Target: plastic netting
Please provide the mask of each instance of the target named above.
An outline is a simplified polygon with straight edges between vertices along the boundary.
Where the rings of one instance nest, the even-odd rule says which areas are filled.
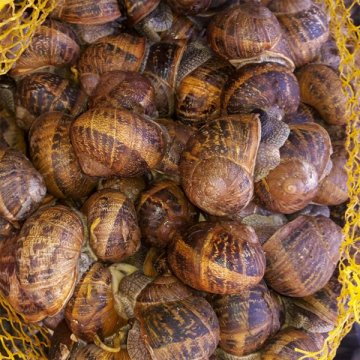
[[[339,298],[339,316],[335,329],[329,333],[322,350],[317,353],[304,353],[303,359],[329,360],[334,358],[341,340],[350,330],[355,321],[360,322],[360,150],[360,57],[360,28],[356,27],[351,19],[351,14],[353,7],[360,4],[360,0],[345,5],[344,0],[323,0],[331,18],[331,29],[340,52],[341,60],[340,70],[343,84],[343,90],[348,100],[347,148],[349,157],[347,163],[349,195],[350,199],[345,217],[346,223],[343,230],[344,234],[344,241],[342,245],[342,254],[339,279],[343,285],[341,294]],[[45,19],[55,4],[55,0],[28,0],[24,1],[10,0],[0,0],[0,75],[7,73],[13,64],[26,48],[35,30]],[[46,359],[45,350],[49,345],[48,334],[38,326],[25,323],[21,316],[15,313],[0,293],[0,359]]]

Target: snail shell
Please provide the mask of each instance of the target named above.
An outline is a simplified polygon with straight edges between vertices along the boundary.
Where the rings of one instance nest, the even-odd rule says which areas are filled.
[[[178,13],[186,15],[196,15],[202,12],[204,12],[209,8],[211,4],[211,0],[167,0],[167,1],[173,10]]]
[[[134,206],[130,200],[119,191],[108,189],[104,189],[93,194],[83,205],[82,210],[87,217],[90,237],[89,242],[91,247],[95,254],[101,261],[108,262],[119,262],[134,254],[140,248],[140,231],[137,222],[136,212]]]
[[[126,11],[128,20],[130,25],[132,26],[138,23],[159,6],[160,0],[125,0],[123,1]]]
[[[233,222],[200,222],[181,234],[177,232],[168,250],[168,263],[174,274],[186,284],[196,289],[217,294],[238,294],[260,282],[265,272],[265,256],[254,230],[249,226]]]
[[[160,126],[148,119],[134,113],[124,110],[108,108],[95,108],[84,113],[74,121],[71,127],[70,133],[72,144],[82,169],[85,173],[91,176],[110,176],[114,175],[119,176],[129,177],[141,175],[156,167],[161,162],[166,144]]]
[[[79,79],[85,91],[88,95],[92,95],[100,80],[101,75],[106,72],[119,70],[126,71],[138,71],[140,68],[145,55],[145,38],[125,33],[117,35],[112,35],[101,38],[97,41],[89,46],[82,54],[78,63]]]
[[[176,231],[183,231],[196,222],[198,214],[195,208],[189,201],[179,186],[175,183],[171,181],[162,181],[157,183],[141,195],[137,208],[139,223],[143,239],[146,245],[158,247],[166,247],[171,241]]]
[[[22,228],[17,239],[16,262],[16,271],[21,288],[36,306],[36,312],[24,314],[26,319],[33,322],[40,321],[47,316],[54,316],[62,310],[73,293],[77,279],[78,269],[78,262],[84,240],[84,232],[82,222],[78,215],[69,208],[61,205],[57,205],[43,208],[27,219]]]
[[[116,0],[83,0],[80,2],[76,0],[61,0],[57,1],[55,9],[52,11],[51,16],[69,23],[94,25],[106,23],[116,19],[121,15],[118,3]]]
[[[37,118],[31,127],[29,135],[30,152],[33,163],[36,169],[41,173],[44,178],[48,191],[58,198],[81,198],[89,194],[96,185],[96,179],[92,179],[82,173],[81,169],[70,141],[70,127],[72,122],[72,118],[65,114],[58,112],[47,113]]]
[[[111,274],[107,267],[100,263],[96,262],[91,267],[84,275],[76,287],[74,293],[68,303],[65,310],[65,316],[69,327],[76,336],[88,342],[94,341],[95,337],[105,338],[113,334],[123,324],[123,320],[118,316],[115,310]]]
[[[31,40],[29,46],[15,63],[15,67],[11,71],[11,75],[23,75],[42,68],[50,66],[60,67],[74,64],[80,53],[80,48],[75,34],[69,26],[54,20],[48,19],[42,25],[37,28],[35,33]]]
[[[0,216],[4,217],[7,221],[11,222],[24,220],[38,208],[46,193],[46,189],[44,181],[41,175],[35,169],[28,159],[18,150],[2,147],[0,147]]]
[[[183,189],[191,202],[201,209],[212,215],[224,216],[236,213],[249,203],[253,195],[253,176],[256,156],[260,141],[260,122],[257,115],[253,114],[246,115],[236,115],[224,117],[212,121],[203,126],[190,138],[182,155],[180,166],[180,172]]]
[[[324,287],[332,276],[340,256],[339,251],[342,239],[341,228],[335,224],[332,220],[323,216],[308,216],[302,215],[282,227],[263,244],[263,249],[266,254],[267,266],[266,268],[265,279],[272,288],[279,293],[287,296],[298,297],[304,297],[312,294]]]

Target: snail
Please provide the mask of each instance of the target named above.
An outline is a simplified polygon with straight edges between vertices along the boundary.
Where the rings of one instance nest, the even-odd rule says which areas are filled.
[[[75,63],[80,53],[80,49],[76,35],[68,25],[52,19],[48,19],[36,29],[35,33],[31,40],[30,44],[21,56],[16,62],[10,73],[11,75],[16,76],[27,74],[38,70],[44,68],[52,66],[57,67],[71,66]]]
[[[136,212],[133,204],[126,196],[119,191],[108,189],[104,189],[95,193],[87,199],[82,208],[82,212],[86,215],[89,229],[89,244],[92,249],[99,260],[106,262],[119,262],[134,254],[140,248],[140,230],[138,226]]]
[[[116,19],[121,15],[118,3],[116,0],[86,0],[81,2],[74,0],[61,0],[56,3],[56,8],[51,12],[51,17],[62,20],[69,23],[78,24],[88,24],[90,25],[103,24]]]
[[[297,68],[314,60],[319,53],[322,45],[328,40],[329,34],[329,22],[325,14],[318,5],[314,4],[311,0],[300,1],[292,0],[272,0],[267,6],[276,16],[281,26],[284,36],[288,43],[291,52],[291,56]]]
[[[309,106],[301,102],[300,102],[299,106],[296,112],[290,114],[286,114],[283,119],[283,121],[290,125],[302,124],[304,123],[311,122],[315,122],[315,117],[316,119],[315,113],[314,115],[315,110]]]
[[[158,277],[141,291],[137,298],[135,308],[135,316],[136,320],[128,336],[127,347],[131,360],[142,360],[154,358],[165,360],[176,359],[206,359],[214,352],[219,341],[219,324],[213,309],[205,299],[195,295],[184,285],[172,276],[165,275]]]
[[[336,71],[326,65],[320,64],[309,64],[298,70],[296,74],[299,82],[301,98],[303,102],[315,108],[323,119],[326,122],[331,125],[342,125],[346,123],[346,98],[342,91],[342,85],[341,80]]]
[[[294,220],[288,223],[275,232],[263,245],[263,249],[266,254],[267,267],[266,268],[265,279],[269,286],[279,293],[287,296],[296,297],[302,297],[311,295],[325,286],[331,277],[334,271],[340,256],[340,247],[342,239],[341,228],[328,218],[321,216],[311,216],[301,215]]]
[[[118,24],[116,21],[112,21],[102,24],[91,25],[85,24],[74,24],[72,25],[75,32],[79,39],[81,45],[90,44],[95,42],[103,37],[115,34],[118,26]]]
[[[180,162],[180,173],[182,186],[186,194],[192,203],[201,209],[212,215],[223,216],[236,213],[249,203],[253,195],[253,178],[256,156],[260,141],[260,122],[257,114],[242,114],[222,117],[205,124],[188,141]]]
[[[65,112],[73,116],[77,116],[85,109],[87,98],[84,92],[74,83],[58,75],[44,72],[40,72],[25,76],[18,84],[17,92],[18,106],[16,110],[18,125],[24,129],[29,130],[35,118],[46,112],[57,111]],[[24,117],[22,107],[33,117],[27,116],[26,111]]]
[[[24,220],[38,208],[46,193],[46,188],[43,178],[26,157],[20,151],[6,147],[0,146],[0,216],[12,223],[18,221]]]
[[[179,40],[189,40],[193,38],[198,34],[199,28],[196,22],[190,18],[179,14],[173,13],[172,16],[172,22],[171,27],[167,30],[162,32],[160,35],[162,41]]]
[[[87,176],[83,174],[71,144],[69,135],[72,118],[64,113],[58,112],[50,112],[42,115],[35,120],[31,127],[29,134],[29,140],[31,159],[36,169],[41,173],[44,178],[48,191],[58,198],[72,198],[79,199],[89,194],[96,185],[96,179]]]
[[[171,181],[161,181],[156,183],[146,191],[142,193],[137,206],[137,211],[139,220],[139,224],[144,242],[147,246],[166,247],[171,241],[176,231],[185,231],[189,226],[194,225],[198,217],[198,213],[195,208],[188,200],[180,187]]]
[[[12,148],[18,149],[25,154],[26,152],[26,148],[25,135],[23,130],[17,125],[16,121],[15,116],[11,114],[6,110],[0,110],[0,126],[1,136],[5,143]]]
[[[184,283],[198,290],[219,294],[238,294],[259,283],[265,273],[265,256],[254,230],[249,226],[230,221],[216,222],[208,222],[204,221],[192,226],[186,231],[182,233],[176,233],[173,240],[168,249],[168,261],[171,271]]]
[[[171,7],[175,12],[186,15],[196,15],[202,12],[204,12],[209,8],[211,4],[211,0],[168,0],[168,2]]]
[[[118,35],[111,35],[101,38],[86,48],[80,57],[78,64],[79,78],[83,88],[86,93],[91,96],[98,84],[103,73],[107,72],[120,70],[125,71],[138,71],[140,68],[145,55],[145,47],[146,43],[145,38],[126,33],[122,33]]]
[[[73,122],[70,131],[71,141],[81,167],[84,173],[91,176],[115,176],[131,177],[141,175],[156,167],[162,159],[166,144],[160,126],[154,122],[135,113],[126,110],[109,108],[95,108],[84,113]]]
[[[155,104],[155,94],[154,89],[149,80],[144,76],[135,72],[113,71],[102,74],[99,83],[90,99],[90,107],[106,107],[123,108],[140,114],[144,114],[153,118],[157,117],[157,112]]]
[[[279,311],[264,281],[247,290],[242,291],[241,294],[227,295],[215,295],[210,297],[209,300],[219,320],[220,332],[220,337],[219,348],[227,354],[241,357],[258,351],[273,332],[277,332],[280,328]]]

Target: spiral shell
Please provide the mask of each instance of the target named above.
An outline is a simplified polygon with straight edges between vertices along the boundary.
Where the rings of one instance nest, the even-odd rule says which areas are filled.
[[[185,283],[196,289],[217,294],[237,294],[259,283],[265,273],[265,257],[255,232],[251,227],[234,222],[200,222],[192,227],[182,234],[176,234],[173,241],[168,250],[168,263],[174,274]]]
[[[70,133],[72,144],[83,171],[90,176],[110,176],[114,175],[128,177],[141,175],[157,166],[162,159],[166,144],[162,134],[161,128],[155,123],[134,113],[124,110],[108,108],[95,108],[84,113],[73,122]]]
[[[71,144],[69,134],[72,121],[71,117],[59,112],[51,112],[38,117],[32,126],[29,134],[30,152],[33,163],[36,169],[43,175],[48,191],[58,198],[81,198],[87,195],[96,185],[96,179],[92,179],[82,173],[81,169]]]
[[[132,26],[138,23],[159,6],[160,0],[124,0],[124,4],[129,22]]]
[[[107,262],[119,262],[134,254],[140,248],[140,231],[137,222],[136,212],[134,206],[130,200],[120,192],[115,190],[106,189],[97,192],[90,197],[84,204],[82,208],[83,213],[87,216],[90,236],[89,243],[96,256],[101,260]]]
[[[308,216],[302,215],[281,228],[263,244],[263,249],[266,254],[267,266],[265,275],[265,279],[272,288],[279,293],[287,296],[298,297],[304,297],[312,294],[324,287],[331,277],[334,271],[340,256],[339,251],[342,239],[341,228],[335,224],[332,220],[323,216]]]
[[[236,115],[224,117],[212,121],[203,126],[190,138],[182,155],[182,159],[180,163],[180,172],[182,185],[186,194],[193,204],[210,214],[221,216],[234,214],[246,206],[250,201],[253,195],[253,176],[256,156],[260,140],[260,122],[257,115],[253,114],[249,115]]]

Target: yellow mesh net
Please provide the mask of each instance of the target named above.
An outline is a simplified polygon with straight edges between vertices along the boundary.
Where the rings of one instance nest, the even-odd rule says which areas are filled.
[[[301,359],[307,359],[328,360],[333,359],[341,340],[350,330],[355,321],[360,322],[360,150],[360,105],[360,29],[353,24],[350,14],[355,3],[360,5],[360,0],[355,0],[345,7],[344,0],[323,0],[331,18],[331,29],[340,52],[341,60],[340,70],[343,84],[343,90],[348,100],[348,118],[346,147],[350,156],[347,163],[349,195],[350,199],[345,217],[346,223],[343,230],[344,234],[344,241],[342,245],[342,258],[340,262],[340,272],[339,279],[343,285],[341,294],[339,298],[339,316],[335,329],[329,333],[322,350],[316,353],[305,353]],[[37,26],[41,24],[55,5],[55,0],[28,0],[24,1],[12,0],[0,0],[0,75],[5,74],[26,48]],[[48,334],[38,326],[26,324],[23,319],[11,309],[0,293],[0,359],[46,359],[45,351],[49,346]]]

